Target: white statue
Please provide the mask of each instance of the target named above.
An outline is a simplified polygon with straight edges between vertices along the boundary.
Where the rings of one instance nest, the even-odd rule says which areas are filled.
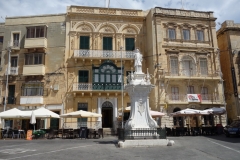
[[[134,54],[135,60],[134,66],[135,68],[135,72],[140,73],[142,73],[142,55],[138,49],[137,48]]]

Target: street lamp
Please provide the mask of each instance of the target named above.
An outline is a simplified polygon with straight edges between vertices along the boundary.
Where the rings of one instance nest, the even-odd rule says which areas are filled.
[[[123,103],[123,71],[122,58],[122,51],[123,47],[122,46],[120,47],[121,53],[121,98],[122,112],[122,129],[124,125],[124,116]]]
[[[4,112],[6,109],[7,99],[8,85],[8,77],[10,68],[9,67],[10,63],[10,59],[11,49],[9,41],[8,44],[7,48],[8,54],[8,60],[6,74],[6,87],[5,92],[4,107]],[[4,127],[5,125],[5,120],[2,126]]]
[[[5,93],[4,108],[4,112],[6,109],[7,98],[8,86],[8,78],[10,67],[9,69],[10,62],[10,58],[11,50],[10,43],[8,43],[8,48],[7,46],[8,54],[8,61],[7,65],[6,80],[6,86]]]

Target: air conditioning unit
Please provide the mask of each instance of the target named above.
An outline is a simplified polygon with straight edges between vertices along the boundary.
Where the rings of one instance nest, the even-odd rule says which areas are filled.
[[[54,84],[53,89],[54,91],[58,91],[59,89],[59,85],[58,84]]]

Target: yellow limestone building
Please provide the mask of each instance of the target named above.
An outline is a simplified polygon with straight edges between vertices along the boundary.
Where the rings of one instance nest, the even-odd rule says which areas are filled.
[[[68,88],[65,106],[65,113],[66,113],[78,110],[85,110],[102,114],[102,118],[96,119],[97,118],[67,119],[65,121],[66,126],[76,125],[81,126],[109,128],[109,132],[115,130],[120,124],[118,124],[117,119],[122,113],[122,109],[130,105],[130,97],[124,92],[122,92],[122,83],[127,84],[126,76],[133,70],[134,58],[133,49],[138,48],[144,55],[145,45],[146,43],[144,38],[145,20],[144,12],[140,10],[132,10],[124,9],[87,7],[77,6],[71,6],[67,8],[66,27],[66,49],[65,56],[67,72],[67,84]]]
[[[214,107],[225,107],[221,74],[219,55],[217,48],[217,44],[215,23],[216,17],[215,19],[212,12],[207,12],[188,10],[173,9],[156,7],[156,8],[151,9],[146,17],[146,29],[147,35],[145,60],[150,73],[153,73],[152,83],[156,86],[150,97],[150,106],[155,108],[151,109],[165,112],[167,116],[163,117],[161,121],[162,126],[172,127],[177,125],[184,126],[188,123],[185,118],[176,118],[168,117],[169,114],[183,109],[190,108],[202,110]],[[222,122],[224,126],[226,119],[225,114],[221,116],[206,116],[203,118],[194,118],[189,125],[194,126],[201,126],[201,124],[208,124],[213,125]],[[190,100],[190,96],[201,97],[196,100]]]
[[[57,14],[55,15],[43,15],[20,17],[7,17],[4,23],[0,23],[0,38],[1,60],[0,72],[1,84],[0,83],[1,91],[1,97],[0,112],[14,108],[17,108],[21,110],[34,110],[41,107],[44,107],[59,114],[63,114],[63,103],[66,91],[65,80],[65,74],[64,69],[61,69],[64,64],[65,38],[66,34],[65,25],[65,14]],[[42,120],[38,119],[37,121],[36,128],[50,127],[56,129],[60,128],[61,124],[60,119],[52,119]],[[12,128],[31,129],[34,127],[29,122],[29,120],[8,120],[5,125]],[[6,104],[4,108],[5,99],[6,95]]]
[[[223,80],[224,78],[226,101],[227,105],[228,121],[231,122],[235,119],[237,119],[237,116],[240,116],[240,107],[239,98],[240,98],[239,94],[240,90],[239,83],[240,64],[239,66],[240,61],[239,56],[240,58],[240,24],[230,20],[227,20],[221,24],[221,28],[217,31],[217,37],[220,55],[221,65],[222,63]]]

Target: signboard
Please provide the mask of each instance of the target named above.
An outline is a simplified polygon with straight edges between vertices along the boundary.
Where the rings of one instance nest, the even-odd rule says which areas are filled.
[[[188,103],[189,102],[201,102],[201,95],[199,94],[187,94]]]
[[[86,140],[87,136],[87,127],[81,127],[80,129],[79,138],[85,138]]]
[[[32,130],[28,130],[27,133],[26,140],[32,140],[32,133],[33,131]]]

